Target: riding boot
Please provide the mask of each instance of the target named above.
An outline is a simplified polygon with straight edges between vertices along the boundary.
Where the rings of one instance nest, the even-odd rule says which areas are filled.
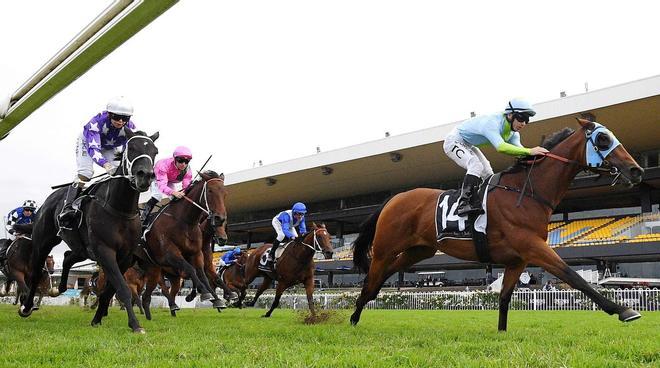
[[[72,229],[75,221],[78,210],[73,208],[73,202],[81,191],[84,184],[78,182],[74,182],[68,187],[66,195],[64,201],[64,205],[61,212],[58,216],[59,224],[61,228]]]
[[[481,212],[481,207],[477,200],[478,194],[476,193],[481,182],[481,179],[475,175],[467,174],[464,179],[462,186],[461,195],[457,208],[456,213],[459,216],[463,216]]]
[[[151,197],[148,202],[146,202],[143,208],[141,213],[140,220],[143,226],[146,226],[146,223],[149,215],[153,209],[154,206],[158,203],[158,199]]]
[[[279,247],[280,243],[280,241],[276,239],[275,239],[269,253],[268,258],[269,261],[274,261],[275,259],[275,252],[278,247]]]

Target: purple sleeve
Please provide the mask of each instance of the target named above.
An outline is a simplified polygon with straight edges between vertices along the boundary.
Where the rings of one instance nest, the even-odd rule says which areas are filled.
[[[102,154],[100,148],[101,148],[100,125],[103,124],[93,118],[92,120],[85,125],[83,133],[87,146],[87,152],[90,157],[97,164],[102,167],[107,161]]]

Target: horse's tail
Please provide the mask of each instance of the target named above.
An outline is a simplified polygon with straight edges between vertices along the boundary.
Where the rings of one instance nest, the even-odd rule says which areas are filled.
[[[365,273],[368,273],[370,265],[369,253],[371,249],[373,240],[376,232],[376,225],[379,217],[383,209],[391,198],[388,198],[375,212],[360,225],[360,232],[353,244],[353,261],[355,266],[361,271]]]

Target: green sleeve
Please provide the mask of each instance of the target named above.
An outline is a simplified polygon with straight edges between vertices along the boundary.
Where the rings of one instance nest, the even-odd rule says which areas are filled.
[[[498,152],[514,156],[523,156],[530,155],[530,149],[523,147],[519,147],[509,143],[503,142],[497,146],[496,149]]]

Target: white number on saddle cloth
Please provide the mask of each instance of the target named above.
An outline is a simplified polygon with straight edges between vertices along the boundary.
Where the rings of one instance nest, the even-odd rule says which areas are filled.
[[[265,266],[267,265],[268,254],[272,248],[273,247],[270,247],[264,251],[259,260],[260,265]]]
[[[456,201],[450,205],[449,200],[450,196],[446,194],[441,202],[440,201],[439,207],[442,211],[442,230],[446,229],[449,221],[452,228],[456,228],[456,225],[458,225],[458,231],[464,231],[466,227],[467,216],[461,217],[456,214],[456,210],[458,206],[458,201]]]

